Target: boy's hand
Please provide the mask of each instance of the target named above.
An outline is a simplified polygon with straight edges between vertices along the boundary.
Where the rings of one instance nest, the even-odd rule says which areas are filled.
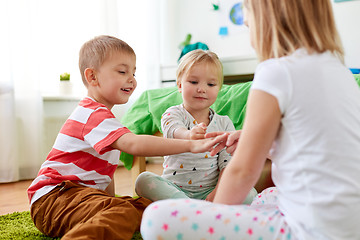
[[[207,128],[206,124],[202,122],[202,123],[199,124],[193,127],[190,131],[190,140],[193,140],[204,139],[205,137],[206,132]]]
[[[223,144],[224,146],[227,139],[228,135],[229,134],[221,134],[223,135],[219,135],[214,138],[208,138],[200,140],[190,140],[191,145],[190,146],[190,151],[193,153],[212,152],[214,148],[214,146],[218,144],[218,145]]]

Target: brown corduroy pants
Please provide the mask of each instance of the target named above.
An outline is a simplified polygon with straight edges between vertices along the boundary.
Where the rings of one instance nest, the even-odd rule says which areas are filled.
[[[135,231],[139,229],[142,215],[144,210],[152,201],[142,197],[135,199],[129,196],[121,197],[113,197],[104,191],[99,190],[79,185],[69,181],[65,181],[50,192],[42,197],[32,204],[31,209],[31,216],[37,228],[46,235],[52,237],[59,237],[63,236],[61,240],[87,239],[85,240],[94,239],[98,240],[105,239],[122,239],[127,240],[131,239]]]

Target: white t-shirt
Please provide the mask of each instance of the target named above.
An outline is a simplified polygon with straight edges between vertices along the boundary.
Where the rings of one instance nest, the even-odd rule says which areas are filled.
[[[279,207],[284,214],[295,235],[302,239],[342,239],[360,239],[359,219],[360,215],[360,89],[350,72],[340,61],[329,52],[309,55],[304,49],[300,49],[291,55],[277,59],[271,59],[261,63],[256,70],[252,88],[262,90],[276,97],[282,114],[281,127],[272,150],[273,169],[272,178],[279,191]]]

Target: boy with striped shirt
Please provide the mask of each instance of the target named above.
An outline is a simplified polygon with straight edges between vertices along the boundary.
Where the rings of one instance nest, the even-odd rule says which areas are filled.
[[[60,237],[64,240],[69,239],[131,239],[133,234],[139,227],[143,211],[152,202],[145,198],[115,197],[113,176],[119,161],[120,150],[130,154],[147,156],[170,155],[185,152],[199,153],[211,150],[214,145],[223,140],[224,136],[209,140],[192,140],[166,139],[159,137],[144,135],[135,135],[117,121],[111,110],[114,105],[126,103],[136,87],[137,83],[135,79],[136,61],[136,56],[132,48],[126,43],[119,39],[109,36],[99,36],[85,43],[80,50],[79,59],[79,66],[83,82],[88,91],[87,97],[82,100],[63,126],[46,160],[41,167],[37,177],[32,183],[28,189],[31,211],[31,216],[37,228],[46,235],[53,237]]]

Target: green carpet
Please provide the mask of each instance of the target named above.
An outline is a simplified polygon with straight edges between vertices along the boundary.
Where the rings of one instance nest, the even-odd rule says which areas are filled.
[[[6,240],[10,239],[17,240],[26,240],[30,239],[34,240],[50,240],[61,239],[59,238],[54,238],[48,237],[44,235],[36,228],[31,219],[29,210],[22,212],[17,212],[10,214],[0,216],[0,240],[6,239]],[[142,240],[140,232],[136,232],[131,240]]]

